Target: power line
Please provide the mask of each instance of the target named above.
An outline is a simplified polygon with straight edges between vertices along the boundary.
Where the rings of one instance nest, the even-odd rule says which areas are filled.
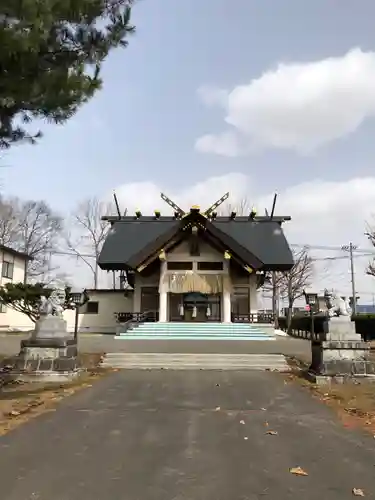
[[[350,257],[347,255],[339,255],[341,256],[315,258],[311,258],[312,261],[331,261],[342,260],[346,260]],[[365,257],[374,256],[374,253],[365,253],[361,254],[353,255],[356,259],[357,258]]]
[[[342,246],[324,246],[316,245],[304,244],[300,244],[290,243],[289,245],[292,247],[303,248],[315,250],[322,250],[339,251],[343,251],[343,250]],[[361,249],[357,247],[354,249],[353,247],[353,252],[355,253],[370,252],[371,254],[375,254],[375,249],[368,248],[364,249]]]
[[[89,254],[78,253],[63,251],[59,251],[55,250],[50,252],[51,255],[55,255],[72,256],[78,258],[82,257],[89,258],[96,258],[95,255]]]
[[[78,258],[80,257],[91,258],[95,258],[95,255],[91,254],[87,254],[79,253],[79,254],[72,252],[55,250],[50,252],[51,255],[56,255],[69,256]],[[339,250],[343,251],[341,247],[329,247],[315,246],[295,244],[290,244],[291,247],[296,247],[309,249],[326,250]],[[312,258],[313,261],[331,261],[348,259],[350,257],[347,255],[338,255],[340,256],[326,257],[322,257]],[[356,253],[354,257],[367,257],[375,255],[375,250],[373,251],[366,250],[366,251],[362,250],[363,253]]]

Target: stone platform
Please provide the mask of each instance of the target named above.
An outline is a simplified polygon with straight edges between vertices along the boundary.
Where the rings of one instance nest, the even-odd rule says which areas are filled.
[[[76,340],[66,332],[66,322],[61,318],[52,316],[42,317],[42,318],[36,322],[35,328],[28,339],[21,341],[21,348],[19,354],[14,359],[14,365],[12,373],[15,379],[26,381],[43,381],[52,382],[56,381],[60,382],[69,381],[77,377],[82,371],[79,366],[78,359],[78,352]]]
[[[370,344],[363,341],[360,335],[355,332],[355,324],[347,317],[342,317],[328,319],[328,332],[324,340],[318,341],[312,341],[311,347],[312,353],[312,361],[309,373],[309,378],[317,382],[327,381],[333,377],[338,381],[344,381],[350,378],[375,378],[375,364],[370,358]]]

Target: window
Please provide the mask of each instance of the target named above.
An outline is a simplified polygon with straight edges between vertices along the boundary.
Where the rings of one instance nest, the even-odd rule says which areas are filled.
[[[0,303],[0,315],[1,313],[5,313],[7,312],[7,308],[5,304],[1,302]]]
[[[180,271],[188,270],[192,270],[193,266],[193,263],[191,262],[167,262],[167,269],[170,270],[182,270]]]
[[[85,312],[89,314],[98,314],[99,310],[99,302],[95,301],[88,301],[86,305],[86,310]]]
[[[10,279],[13,279],[14,268],[14,264],[13,262],[5,261],[4,259],[2,266],[2,277]]]
[[[203,271],[219,271],[223,270],[223,262],[199,262],[197,263],[198,267],[198,270]]]

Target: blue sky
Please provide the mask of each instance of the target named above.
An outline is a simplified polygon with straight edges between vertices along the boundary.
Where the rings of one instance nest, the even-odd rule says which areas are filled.
[[[133,18],[138,33],[129,39],[129,48],[112,53],[104,66],[104,89],[65,126],[43,126],[44,137],[37,146],[17,146],[6,153],[2,173],[3,192],[25,198],[46,199],[57,211],[71,211],[79,201],[89,196],[104,196],[116,187],[121,195],[123,206],[133,207],[140,197],[148,210],[158,202],[155,197],[161,187],[181,200],[191,200],[193,193],[207,193],[207,199],[191,201],[210,204],[228,184],[241,197],[248,196],[267,201],[274,190],[280,191],[281,207],[293,211],[292,216],[296,221],[290,237],[295,241],[338,245],[351,239],[363,244],[363,222],[375,209],[375,124],[375,75],[373,80],[372,55],[375,61],[374,1],[318,0],[308,2],[299,0],[206,0],[200,2],[189,0],[142,0],[134,7]],[[203,86],[226,90],[227,94],[240,85],[248,86],[267,72],[277,72],[278,65],[308,64],[333,58],[342,58],[355,47],[370,56],[370,60],[343,69],[342,88],[356,85],[356,93],[338,102],[335,110],[327,92],[322,102],[323,120],[314,127],[328,128],[335,117],[345,115],[348,100],[354,105],[363,94],[369,101],[359,103],[362,118],[349,120],[350,132],[338,131],[335,139],[328,139],[307,153],[292,147],[274,147],[269,143],[263,148],[229,156],[210,151],[197,150],[196,140],[207,134],[216,135],[234,128],[225,121],[228,105],[206,106],[197,92]],[[278,133],[282,132],[285,123],[292,129],[287,132],[295,135],[299,129],[309,134],[308,127],[317,119],[302,99],[292,127],[290,108],[281,109],[277,119]],[[261,107],[244,107],[245,128],[250,126],[261,127],[267,117],[265,133],[269,132],[270,116],[265,117],[264,101]],[[342,204],[348,194],[347,203],[361,203],[357,218],[343,210]],[[363,66],[374,91],[364,92],[359,81]],[[316,206],[320,203],[327,207],[316,217]],[[341,74],[333,69],[325,78],[332,79]],[[262,95],[273,102],[277,91]],[[306,183],[312,180],[318,183],[313,190]],[[233,120],[241,119],[238,108]],[[281,106],[278,99],[272,109]],[[309,199],[301,211],[299,205]],[[243,129],[239,137],[244,140]]]
[[[133,20],[137,27],[137,34],[131,38],[129,48],[114,52],[107,61],[104,72],[104,89],[95,99],[78,113],[74,120],[62,127],[44,127],[45,136],[37,147],[25,146],[15,148],[5,156],[6,168],[2,173],[5,190],[26,197],[44,198],[60,208],[69,208],[82,197],[97,194],[123,183],[157,178],[167,185],[174,186],[179,182],[181,172],[187,168],[191,181],[230,171],[256,174],[261,189],[270,184],[270,176],[274,177],[271,189],[279,189],[290,183],[287,176],[292,174],[295,183],[312,176],[333,178],[339,169],[348,178],[356,169],[356,174],[371,174],[375,150],[367,147],[372,141],[374,126],[370,124],[344,141],[327,146],[319,155],[304,159],[290,152],[269,151],[251,158],[231,159],[199,154],[193,148],[195,139],[213,128],[220,129],[220,111],[206,109],[199,100],[196,91],[205,84],[229,87],[248,82],[280,61],[308,61],[343,54],[353,47],[372,50],[375,45],[373,26],[375,4],[369,0],[354,2],[347,0],[303,2],[299,0],[231,0],[207,0],[203,2],[167,0],[141,0],[134,9]],[[55,171],[52,184],[47,174],[50,168]]]

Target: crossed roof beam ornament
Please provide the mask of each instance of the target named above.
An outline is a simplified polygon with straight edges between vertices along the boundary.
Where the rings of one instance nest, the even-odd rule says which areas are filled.
[[[227,192],[213,204],[202,213],[205,217],[209,217],[213,212],[229,198],[229,192]],[[172,200],[163,193],[159,194],[163,200],[164,201],[172,208],[174,209],[175,213],[179,215],[181,218],[187,215],[187,213],[181,208]],[[199,208],[198,206],[194,206],[191,208]]]

